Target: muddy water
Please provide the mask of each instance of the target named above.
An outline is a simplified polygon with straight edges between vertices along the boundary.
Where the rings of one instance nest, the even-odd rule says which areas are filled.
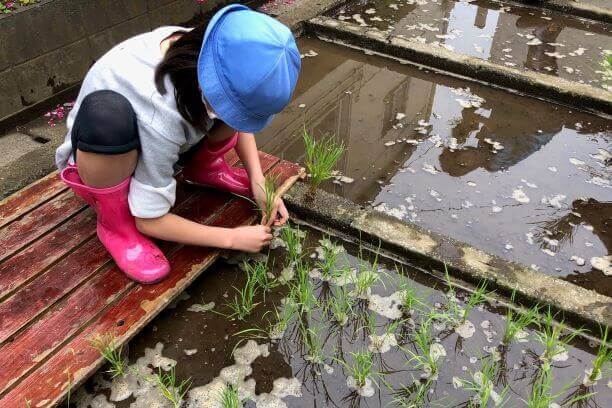
[[[323,364],[311,362],[294,319],[279,341],[254,337],[259,345],[268,344],[269,354],[255,358],[250,367],[253,373],[247,375],[249,386],[238,381],[245,388],[251,388],[259,396],[272,391],[276,379],[284,378],[298,384],[299,391],[282,398],[285,405],[267,405],[260,400],[256,407],[377,407],[400,406],[391,402],[399,395],[406,394],[404,386],[409,386],[424,373],[409,356],[416,350],[412,339],[415,325],[420,326],[426,312],[414,311],[393,329],[390,325],[398,317],[386,312],[401,310],[393,305],[381,314],[368,308],[378,295],[380,299],[395,292],[400,282],[413,288],[427,306],[422,308],[444,313],[449,303],[448,288],[443,281],[404,265],[398,266],[379,258],[380,282],[374,286],[368,299],[357,301],[346,325],[337,325],[322,307],[339,294],[338,282],[325,282],[313,277],[318,305],[305,321],[308,327],[320,327],[318,337],[323,345]],[[233,285],[241,290],[245,283],[245,273],[235,266],[219,262],[192,285],[184,299],[166,310],[130,343],[129,355],[132,365],[139,358],[147,355],[149,365],[167,367],[176,364],[176,375],[179,380],[191,378],[193,390],[184,406],[209,408],[218,406],[209,401],[195,400],[195,395],[218,376],[223,368],[233,364],[232,349],[245,345],[250,336],[238,333],[246,329],[265,328],[273,310],[287,294],[286,286],[278,286],[264,297],[258,294],[256,301],[261,303],[245,321],[233,321],[220,314],[230,312],[225,305],[234,295]],[[473,333],[462,332],[463,338],[451,326],[436,324],[430,335],[439,345],[441,371],[427,394],[427,402],[414,406],[460,406],[474,395],[463,387],[455,388],[457,379],[469,380],[488,358],[498,362],[494,388],[498,393],[507,388],[507,407],[524,406],[520,398],[526,398],[539,371],[542,346],[534,339],[535,331],[529,330],[528,342],[514,343],[501,355],[494,350],[503,335],[505,309],[495,302],[473,309],[468,318],[474,327]],[[580,386],[584,372],[593,359],[592,347],[580,339],[553,363],[554,393],[562,392],[556,400],[559,404],[571,394],[593,392],[597,393],[587,401],[594,406],[609,406],[612,400],[607,376],[588,389]],[[381,335],[392,332],[397,343],[382,353],[375,352],[373,356],[373,396],[361,396],[347,386],[347,369],[340,361],[351,361],[350,353],[369,349],[371,334]],[[112,395],[108,388],[108,378],[101,373],[73,396],[72,402],[85,401],[97,394],[97,403],[111,396],[116,407],[165,407],[145,383],[133,388],[134,394],[118,402],[121,388],[116,386]],[[365,251],[360,256],[358,248],[346,244],[347,253],[340,253],[337,265],[366,268],[372,266],[373,256]],[[269,262],[276,277],[286,262],[284,249],[279,248],[272,251]],[[303,254],[309,256],[319,244],[320,235],[310,229]],[[463,307],[466,294],[456,288],[457,303]],[[214,311],[197,311],[197,305],[205,305],[214,302]],[[159,342],[157,350],[162,356],[153,357],[153,350]],[[395,267],[401,267],[406,275],[398,275]],[[242,374],[235,374],[231,379],[243,378]],[[248,402],[246,407],[254,407],[256,403]]]
[[[610,184],[611,123],[603,119],[557,106],[452,79],[337,46],[304,38],[300,44],[302,53],[314,52],[317,56],[304,58],[303,70],[294,101],[259,137],[259,143],[266,150],[294,161],[302,160],[303,150],[300,134],[304,125],[316,135],[332,133],[344,142],[347,151],[337,168],[354,182],[329,185],[328,189],[357,202],[374,206],[390,214],[520,263],[612,295],[611,279],[592,267],[590,259],[608,256],[612,247],[612,190]],[[464,107],[469,102],[481,107]]]
[[[607,24],[576,18],[553,11],[518,4],[484,0],[469,1],[435,0],[407,0],[387,1],[374,0],[370,1],[354,1],[332,13],[337,18],[359,24],[372,26],[415,41],[430,43],[456,52],[473,56],[518,69],[531,70],[597,86],[602,86],[601,64],[605,50],[612,50],[612,27]]]

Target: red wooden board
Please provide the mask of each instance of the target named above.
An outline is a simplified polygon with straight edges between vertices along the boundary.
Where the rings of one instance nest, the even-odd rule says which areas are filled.
[[[65,192],[56,175],[51,175],[0,202],[0,407],[25,407],[28,400],[31,407],[53,406],[60,402],[69,390],[79,385],[101,365],[102,361],[98,352],[90,347],[92,334],[112,332],[117,338],[118,344],[126,342],[138,332],[218,257],[218,250],[167,243],[159,244],[172,265],[171,277],[157,285],[143,286],[130,281],[119,271],[95,236],[95,214],[69,192]],[[250,203],[210,189],[189,186],[183,189],[174,212],[198,222],[217,226],[232,227],[255,221],[259,216]],[[300,168],[261,152],[262,167],[277,177],[279,185],[296,175]],[[231,164],[237,160],[234,155],[228,157]]]

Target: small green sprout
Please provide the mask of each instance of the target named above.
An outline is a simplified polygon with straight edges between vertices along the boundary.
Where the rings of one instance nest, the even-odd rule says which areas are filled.
[[[221,403],[223,408],[241,408],[244,406],[242,402],[239,397],[238,389],[234,384],[230,384],[223,388],[221,395]]]
[[[480,285],[476,289],[475,291],[471,293],[467,300],[464,310],[463,315],[462,322],[464,322],[468,319],[469,315],[474,308],[479,305],[484,303],[488,294],[487,291],[487,281],[482,281]]]
[[[505,329],[502,344],[508,347],[512,341],[514,341],[519,333],[524,333],[526,328],[531,325],[537,325],[539,321],[539,306],[537,305],[523,313],[517,313],[510,307],[508,308],[506,316]],[[513,291],[510,299],[513,304],[515,299],[515,291]]]
[[[178,385],[177,383],[174,366],[167,373],[163,373],[160,368],[154,378],[155,384],[162,396],[171,403],[174,408],[180,408],[183,402],[184,397],[191,387],[191,379],[182,380]]]
[[[305,146],[305,156],[304,160],[307,171],[309,173],[310,187],[309,193],[312,197],[321,183],[333,177],[333,169],[345,150],[343,142],[337,143],[334,137],[330,136],[325,136],[318,140],[311,136],[304,127],[303,138]]]
[[[607,326],[604,331],[600,329],[602,332],[602,337],[600,345],[597,351],[596,359],[593,362],[593,366],[590,374],[589,375],[589,381],[594,382],[600,378],[602,373],[602,368],[605,366],[603,365],[612,363],[612,349],[608,341],[608,332],[609,328]]]
[[[122,346],[117,347],[114,336],[110,333],[94,335],[90,341],[91,346],[99,351],[101,355],[110,365],[108,372],[112,378],[123,376],[127,373],[128,362],[122,353]]]
[[[368,379],[372,380],[373,372],[373,353],[369,351],[362,351],[358,352],[351,352],[350,354],[352,358],[352,364],[349,364],[344,361],[339,361],[347,370],[350,376],[354,378],[356,386],[360,388],[366,385]]]
[[[271,218],[274,210],[275,203],[278,197],[277,188],[277,179],[271,176],[267,175],[265,177],[263,186],[260,186],[264,195],[266,201],[264,205],[261,209],[263,221],[266,225]]]
[[[254,302],[258,283],[254,276],[247,274],[247,280],[245,286],[241,289],[234,287],[235,291],[237,292],[232,300],[225,305],[233,312],[228,317],[233,319],[244,320],[254,309],[259,304]]]
[[[499,394],[494,390],[494,380],[497,369],[497,364],[490,358],[482,359],[482,365],[479,371],[473,374],[473,380],[458,379],[462,387],[475,394],[468,402],[467,406],[471,408],[484,408],[489,406],[489,401],[492,401],[497,408],[505,405],[508,388],[504,388]]]
[[[343,287],[339,287],[336,291],[334,296],[330,297],[328,301],[327,308],[331,313],[334,319],[340,326],[344,326],[348,322],[349,318],[352,314],[354,304],[354,300],[349,294],[347,290]]]
[[[541,357],[542,361],[552,362],[558,356],[566,351],[568,347],[568,343],[583,330],[575,330],[566,336],[562,337],[566,327],[563,321],[556,323],[555,321],[555,317],[549,307],[543,321],[543,327],[541,332],[537,332],[536,336],[538,340],[544,347],[544,351]]]

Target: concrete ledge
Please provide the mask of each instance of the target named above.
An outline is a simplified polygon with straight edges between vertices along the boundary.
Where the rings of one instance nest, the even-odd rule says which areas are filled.
[[[612,23],[612,9],[608,8],[604,8],[588,4],[585,4],[570,0],[544,0],[537,2],[533,0],[511,0],[514,2],[520,3],[531,6],[535,6],[565,13],[576,16],[607,23]]]
[[[508,294],[514,289],[524,302],[549,305],[563,313],[564,317],[580,324],[595,328],[599,325],[612,326],[612,298],[600,294],[554,277],[544,274],[484,252],[474,247],[428,231],[417,226],[396,219],[371,209],[367,209],[341,197],[319,190],[314,200],[307,197],[308,186],[303,183],[297,183],[285,196],[285,201],[291,211],[304,220],[314,222],[339,231],[391,251],[400,256],[408,258],[410,263],[430,270],[434,269],[443,270],[445,263],[451,272],[465,280],[476,284],[485,278],[501,292]]]
[[[536,72],[526,72],[493,63],[477,58],[452,52],[448,50],[414,42],[395,36],[389,36],[379,30],[368,27],[364,27],[344,21],[340,21],[329,17],[317,17],[306,22],[306,30],[325,40],[338,41],[352,46],[366,48],[378,53],[405,60],[466,78],[473,79],[503,88],[520,92],[527,95],[571,106],[577,109],[599,114],[612,115],[612,93],[601,89]]]

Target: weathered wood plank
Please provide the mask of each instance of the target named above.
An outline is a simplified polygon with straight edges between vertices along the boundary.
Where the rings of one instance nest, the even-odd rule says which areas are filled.
[[[29,185],[23,189],[0,201],[0,228],[36,207],[40,205],[64,191],[67,190],[67,186],[60,179],[57,171]]]
[[[92,237],[95,233],[95,212],[91,209],[87,209],[31,245],[0,263],[0,299],[4,298],[13,292],[23,284],[42,272],[51,265],[73,250],[84,241]]]
[[[134,284],[126,295],[108,308],[97,320],[76,336],[57,353],[52,356],[39,368],[9,391],[0,401],[0,406],[19,406],[27,400],[31,406],[48,407],[60,402],[69,387],[77,387],[94,371],[103,363],[98,352],[90,347],[89,343],[92,336],[98,333],[113,333],[119,345],[125,343],[152,319],[218,257],[218,251],[214,249],[185,246],[179,249],[170,259],[173,272],[169,278],[156,285],[144,286]],[[248,203],[241,199],[228,206],[210,225],[231,227],[252,222],[255,218]]]
[[[57,226],[84,208],[86,204],[79,198],[73,195],[72,192],[66,192],[28,213],[23,217],[12,222],[0,230],[0,260],[3,260],[10,256],[33,241]]]
[[[0,345],[18,330],[44,311],[59,299],[110,261],[110,255],[99,241],[94,238],[87,242],[60,262],[55,265],[38,278],[26,285],[12,296],[0,303]]]
[[[87,282],[72,294],[53,307],[49,313],[22,332],[12,341],[6,343],[0,347],[0,367],[11,367],[11,369],[0,369],[0,396],[13,383],[17,381],[39,364],[86,324],[97,316],[108,304],[112,303],[125,292],[129,289],[130,279],[114,266],[106,270]]]
[[[131,282],[113,263],[113,266],[94,277],[54,306],[43,316],[32,325],[20,333],[11,341],[0,347],[0,367],[9,362],[15,370],[0,372],[0,395],[10,386],[33,368],[40,364],[43,359],[52,353],[73,335],[80,330],[107,305],[111,303],[131,287]],[[175,212],[179,215],[184,216],[197,222],[204,223],[228,203],[229,196],[222,193],[216,192],[207,195],[204,207],[201,195],[195,195],[180,205]],[[177,249],[179,245],[164,242],[163,249],[166,254],[170,254]],[[112,280],[112,285],[105,281]]]

